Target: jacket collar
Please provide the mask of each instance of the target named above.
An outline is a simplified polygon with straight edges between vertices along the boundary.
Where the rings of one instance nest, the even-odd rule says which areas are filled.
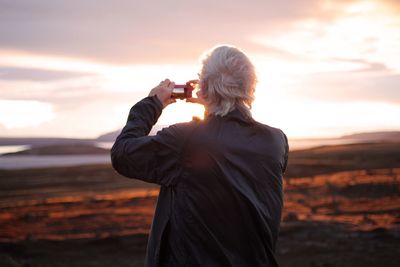
[[[254,120],[251,116],[247,115],[246,112],[243,111],[238,108],[236,108],[234,109],[224,116],[217,115],[211,114],[207,114],[205,117],[208,119],[216,118],[220,118],[228,120],[234,120],[242,122],[247,122],[245,123],[253,122]]]

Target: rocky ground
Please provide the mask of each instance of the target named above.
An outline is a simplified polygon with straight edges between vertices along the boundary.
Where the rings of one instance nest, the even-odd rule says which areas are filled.
[[[150,226],[158,191],[156,186],[120,177],[107,165],[39,169],[31,170],[0,170],[0,266],[143,266],[148,232]],[[397,144],[351,145],[319,148],[292,152],[285,181],[285,206],[277,250],[278,261],[283,266],[305,266],[316,267],[341,266],[397,266],[400,261],[400,186],[400,148]]]

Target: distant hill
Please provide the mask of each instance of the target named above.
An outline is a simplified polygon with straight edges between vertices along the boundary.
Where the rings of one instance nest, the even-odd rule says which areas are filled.
[[[122,129],[115,131],[104,134],[99,136],[96,140],[96,141],[103,142],[111,142],[115,141],[115,140],[120,133]],[[151,130],[149,134],[150,135],[154,135],[160,130],[165,127],[168,127],[165,125],[155,125]]]
[[[337,145],[322,146],[294,151],[290,151],[286,177],[302,177],[342,171],[357,170],[363,169],[365,170],[385,168],[400,168],[400,142],[374,142],[370,143],[364,142],[365,143]]]
[[[78,155],[101,154],[108,154],[110,150],[86,144],[61,144],[59,145],[50,145],[34,147],[24,150],[12,153],[6,153],[1,156],[14,155]]]
[[[400,141],[400,131],[385,131],[383,132],[375,132],[359,133],[348,135],[346,135],[339,138],[341,139],[354,139],[362,141],[370,142],[389,141]]]
[[[108,142],[115,141],[116,137],[118,136],[121,131],[122,130],[118,130],[116,131],[110,132],[99,136],[97,139],[96,137],[96,141],[103,142]]]

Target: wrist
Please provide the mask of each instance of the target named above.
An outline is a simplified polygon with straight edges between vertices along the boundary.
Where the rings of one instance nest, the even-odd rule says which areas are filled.
[[[160,99],[157,95],[156,93],[155,95],[151,96],[151,97],[156,104],[160,109],[163,109],[164,107],[164,105]]]

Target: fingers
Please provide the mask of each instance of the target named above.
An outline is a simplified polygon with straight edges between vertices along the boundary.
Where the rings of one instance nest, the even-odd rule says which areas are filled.
[[[205,105],[205,103],[203,99],[195,98],[188,98],[187,97],[186,102],[190,103],[194,103],[198,104]]]
[[[194,80],[188,80],[190,81],[186,82],[186,85],[197,84],[198,84],[199,80],[197,79],[192,79]]]
[[[168,85],[172,82],[168,79],[166,79],[162,81],[159,83],[159,86],[170,86]]]
[[[172,91],[175,85],[175,83],[174,82],[170,82],[168,79],[169,82],[167,86],[167,88],[171,90]]]
[[[168,79],[164,79],[166,80],[161,81],[157,86],[150,91],[149,96],[152,96],[157,95],[162,103],[166,103],[169,98],[171,98],[171,94],[173,89],[175,85],[176,84],[172,82]]]
[[[170,81],[169,79],[165,79],[164,81],[161,81],[159,85],[160,87],[164,87],[170,89],[172,88],[173,89],[175,85],[175,83]]]
[[[197,103],[197,98],[186,98],[186,102],[193,103]]]
[[[176,100],[172,98],[171,98],[166,101],[166,105],[168,105],[176,102]]]

